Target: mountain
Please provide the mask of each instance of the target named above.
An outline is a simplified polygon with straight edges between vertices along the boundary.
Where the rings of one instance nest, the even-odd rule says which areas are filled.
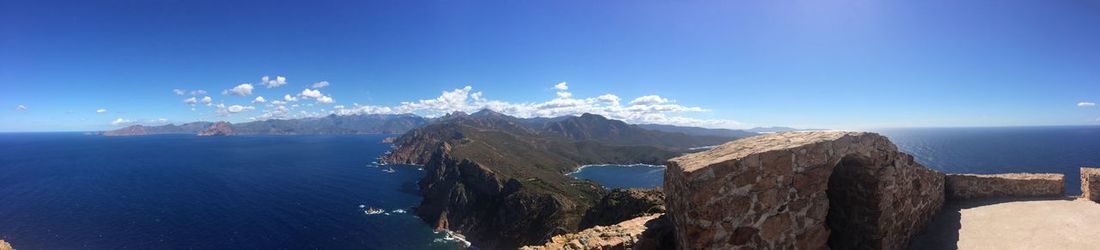
[[[637,125],[628,124],[622,121],[609,119],[602,116],[587,113],[577,117],[571,117],[559,121],[546,123],[545,130],[561,134],[574,140],[585,141],[595,141],[610,145],[637,146],[641,145],[658,147],[674,151],[682,151],[694,147],[714,145],[720,144],[728,141],[732,138],[746,137],[748,135],[726,136],[702,135],[691,135],[680,132],[667,132],[645,129]]]
[[[234,124],[225,123],[226,127],[218,128],[220,135],[228,135],[223,131],[229,131],[234,135],[305,135],[328,134],[399,134],[428,123],[426,118],[410,114],[388,115],[373,114],[371,115],[351,115],[345,116],[331,115],[323,117],[281,120],[275,119]],[[176,126],[172,124],[160,126],[151,126],[135,125],[116,130],[101,133],[108,136],[132,136],[162,134],[197,134],[208,129],[216,123],[206,122],[194,122]]]
[[[654,124],[638,124],[639,127],[650,130],[674,133],[680,133],[697,136],[714,136],[721,137],[740,138],[758,135],[758,133],[744,130],[728,129],[716,129],[670,125]]]
[[[137,136],[144,135],[167,134],[196,134],[199,132],[204,130],[212,124],[211,122],[193,122],[179,125],[170,124],[159,126],[152,126],[134,125],[115,130],[101,132],[101,134],[107,136]]]
[[[416,210],[417,215],[437,229],[448,229],[460,232],[479,247],[489,249],[513,249],[523,245],[540,244],[553,235],[578,231],[583,217],[609,192],[591,181],[575,179],[566,175],[581,165],[600,163],[644,163],[659,164],[691,147],[712,145],[731,138],[689,136],[685,134],[646,130],[637,126],[591,114],[535,122],[484,110],[473,114],[452,114],[431,124],[411,130],[398,138],[394,149],[383,158],[383,162],[424,165],[426,174],[418,183],[423,200]],[[622,214],[631,214],[637,211],[627,211]]]

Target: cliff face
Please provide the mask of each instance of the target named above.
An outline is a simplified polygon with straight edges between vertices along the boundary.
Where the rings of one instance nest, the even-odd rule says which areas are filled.
[[[593,163],[659,163],[680,153],[648,145],[610,145],[598,140],[575,140],[555,132],[533,127],[530,122],[492,112],[484,111],[469,115],[456,114],[445,117],[434,123],[413,130],[398,138],[391,153],[383,157],[383,162],[424,165],[427,174],[419,183],[424,199],[416,212],[422,219],[439,229],[448,229],[460,232],[480,248],[493,249],[512,249],[525,245],[541,244],[552,236],[581,229],[582,219],[608,192],[595,183],[566,176],[578,166]],[[638,215],[636,211],[611,212],[588,216],[591,224],[616,223],[615,219],[629,219],[627,215]],[[604,206],[608,209],[628,208],[619,204]],[[648,206],[638,205],[636,209],[650,210]],[[610,200],[624,200],[626,196],[619,196]]]
[[[513,179],[502,180],[495,172],[472,161],[455,159],[444,151],[434,155],[431,161],[424,167],[428,174],[419,183],[424,200],[416,211],[421,218],[430,223],[437,229],[448,229],[461,232],[479,247],[489,249],[505,249],[538,242],[551,235],[577,229],[577,222],[573,216],[589,208],[586,202],[554,194],[535,191],[525,185],[536,185]],[[590,189],[594,196],[598,190]]]
[[[533,246],[527,246],[520,248],[526,250],[552,250],[567,249],[571,250],[594,249],[635,249],[639,250],[662,249],[670,249],[674,247],[671,237],[671,225],[667,223],[667,218],[660,214],[653,214],[634,218],[611,225],[605,226],[598,226],[578,232],[554,236],[545,244]]]
[[[588,228],[596,226],[607,226],[631,219],[652,214],[663,213],[666,211],[664,203],[665,196],[661,190],[657,189],[613,189],[591,208],[585,214],[581,221],[580,228]]]

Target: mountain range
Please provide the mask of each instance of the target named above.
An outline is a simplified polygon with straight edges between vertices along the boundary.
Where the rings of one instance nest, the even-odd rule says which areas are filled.
[[[134,125],[115,130],[101,132],[102,135],[111,136],[131,136],[165,134],[227,135],[309,135],[332,134],[401,134],[413,128],[427,124],[430,119],[410,114],[372,114],[368,115],[348,115],[344,116],[334,115],[313,118],[291,119],[274,119],[233,124],[222,122],[226,126],[219,126],[216,131],[206,131],[218,123],[208,122],[194,122],[177,125],[172,124],[157,126]]]

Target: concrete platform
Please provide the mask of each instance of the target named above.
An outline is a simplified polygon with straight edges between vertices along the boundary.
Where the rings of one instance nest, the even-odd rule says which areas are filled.
[[[995,249],[999,250],[1012,249],[1100,249],[1100,204],[1082,199],[1012,200],[999,199],[974,201],[948,202],[942,211],[923,232],[919,234],[911,241],[910,249]]]

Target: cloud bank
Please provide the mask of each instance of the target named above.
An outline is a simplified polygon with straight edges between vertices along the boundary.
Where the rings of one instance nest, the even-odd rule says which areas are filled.
[[[575,98],[570,91],[567,83],[561,82],[552,87],[556,90],[555,98],[541,102],[516,103],[489,99],[481,92],[475,92],[471,85],[449,91],[443,91],[437,98],[403,102],[395,106],[379,106],[354,104],[349,107],[333,107],[332,113],[341,115],[362,114],[391,114],[412,113],[431,117],[457,111],[471,113],[483,109],[487,109],[522,118],[543,117],[552,117],[590,113],[596,114],[633,123],[648,123],[719,128],[740,128],[746,125],[734,120],[712,119],[699,119],[682,116],[687,113],[709,112],[710,110],[699,107],[681,105],[673,100],[656,95],[648,95],[635,98],[626,105],[622,105],[620,97],[611,93],[589,98]]]

